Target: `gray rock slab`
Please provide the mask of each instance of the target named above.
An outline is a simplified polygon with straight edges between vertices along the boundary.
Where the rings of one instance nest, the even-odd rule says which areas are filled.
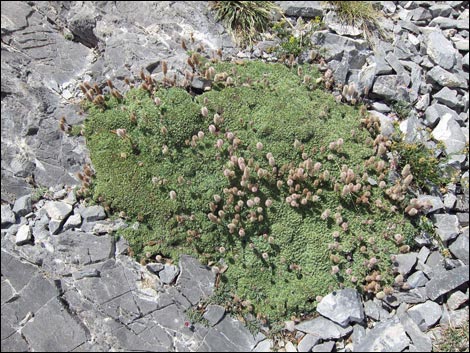
[[[462,261],[465,265],[469,265],[469,237],[468,226],[465,231],[461,234],[450,244],[449,249],[454,256]]]
[[[400,77],[396,75],[385,75],[376,77],[372,90],[372,93],[377,96],[390,101],[406,100],[407,96],[406,90],[404,90],[403,83]]]
[[[297,349],[298,352],[310,352],[315,345],[319,342],[319,337],[315,335],[310,334],[306,334],[301,340],[298,344]]]
[[[101,206],[95,205],[79,209],[79,211],[82,217],[85,222],[93,222],[105,219],[106,218],[106,214],[104,208]]]
[[[214,288],[215,274],[208,267],[203,265],[195,259],[186,255],[181,255],[179,260],[180,274],[178,277],[176,284],[183,295],[194,305],[198,303],[201,299],[212,295]]]
[[[347,335],[352,331],[352,327],[348,326],[347,327],[343,327],[332,321],[320,316],[314,319],[302,322],[294,326],[296,330],[316,336],[320,339],[325,340],[333,339],[337,339],[343,337]]]
[[[467,323],[469,319],[469,312],[468,308],[464,308],[457,310],[447,310],[446,306],[443,306],[443,314],[441,319],[439,323],[442,327],[449,327],[456,328],[461,327]]]
[[[239,321],[234,319],[227,314],[213,329],[209,330],[204,340],[204,344],[199,347],[198,351],[219,352],[217,351],[226,352],[247,352],[252,350],[255,346],[256,342],[254,337],[244,325]]]
[[[323,18],[323,9],[321,5],[321,1],[282,1],[278,3],[284,11],[285,16],[292,17],[314,18],[318,16]]]
[[[179,272],[179,268],[175,265],[165,264],[163,270],[158,273],[159,277],[162,283],[167,284],[169,284],[173,282],[177,276]]]
[[[126,275],[126,272],[122,265],[115,262],[114,260],[110,259],[97,269],[100,271],[100,277],[89,277],[75,282],[76,288],[81,292],[83,296],[90,298],[95,298],[97,304],[104,304],[121,297],[126,293],[130,292],[136,288],[134,283],[129,280]]]
[[[450,295],[447,301],[447,305],[450,310],[456,310],[462,306],[462,305],[468,301],[469,297],[468,298],[468,293],[466,294],[460,291],[456,291]]]
[[[461,20],[445,17],[440,16],[435,18],[429,23],[429,26],[434,27],[432,26],[437,26],[442,29],[448,29],[452,28],[463,29],[468,29],[469,27],[468,20],[464,20],[464,19]]]
[[[20,246],[32,242],[32,235],[31,228],[29,225],[25,224],[21,226],[20,226],[16,234],[16,239],[15,241],[16,245]]]
[[[355,290],[350,288],[345,289],[333,292],[324,297],[317,307],[318,313],[339,324],[343,327],[351,322],[356,322],[361,323],[364,319],[364,310],[359,293]]]
[[[146,265],[147,269],[151,272],[157,274],[164,269],[164,265],[160,263],[150,263]]]
[[[9,204],[4,204],[6,205],[1,205],[1,227],[3,228],[15,223],[16,221],[15,213],[11,210],[11,208]]]
[[[297,349],[292,342],[288,341],[287,341],[285,345],[285,350],[286,352],[290,352],[292,353],[297,352]]]
[[[440,17],[449,17],[452,11],[452,7],[447,4],[433,4],[429,9],[433,18]]]
[[[442,272],[433,277],[426,285],[426,293],[430,300],[436,300],[440,296],[449,292],[458,287],[469,280],[469,268],[466,264],[466,266],[458,267],[446,272]]]
[[[13,212],[14,212],[20,217],[24,216],[30,213],[32,210],[31,195],[26,195],[17,199],[14,204],[13,208]]]
[[[457,197],[454,194],[450,193],[446,193],[448,194],[444,195],[444,205],[447,210],[453,210],[457,201]]]
[[[372,329],[371,329],[359,343],[355,345],[354,350],[360,352],[399,352],[408,347],[410,341],[403,326],[397,317],[380,322]]]
[[[52,262],[50,264],[52,272],[60,273],[63,275],[70,274],[75,265],[83,266],[104,261],[114,256],[114,240],[112,236],[108,235],[99,237],[91,234],[68,230],[59,234],[51,236],[51,243],[56,250],[53,258],[62,260],[58,263]]]
[[[437,100],[439,102],[451,108],[455,108],[461,106],[461,103],[457,95],[457,91],[456,90],[452,90],[447,87],[443,87],[440,91],[433,95],[433,98]]]
[[[64,308],[57,299],[49,302],[36,313],[33,321],[28,322],[22,329],[22,333],[33,350],[38,351],[69,351],[84,343],[88,338],[87,332]]]
[[[419,251],[417,257],[419,262],[420,262],[424,264],[426,261],[428,257],[431,252],[426,246],[423,246]]]
[[[419,352],[432,352],[432,342],[430,338],[422,332],[418,325],[415,323],[407,313],[402,313],[398,315],[400,322],[403,326],[406,332],[411,339],[412,342]]]
[[[365,314],[366,316],[373,319],[373,320],[378,321],[380,320],[381,309],[379,305],[373,301],[371,300],[367,300],[369,301],[364,302],[364,306]]]
[[[34,276],[38,270],[37,268],[30,264],[22,262],[15,257],[8,253],[2,249],[1,254],[1,269],[2,279],[7,279],[16,292],[20,292],[23,288]]]
[[[82,216],[78,213],[69,217],[63,226],[63,230],[65,231],[66,230],[72,229],[80,227],[82,221],[81,217]]]
[[[417,253],[413,253],[401,254],[396,255],[396,260],[394,261],[394,265],[398,268],[398,272],[401,274],[406,276],[414,267],[417,261]]]
[[[212,305],[208,305],[203,315],[204,318],[209,322],[211,326],[215,326],[224,317],[225,313],[225,308],[219,305],[218,305],[210,304]]]
[[[427,214],[435,212],[444,209],[444,205],[440,197],[428,195],[419,195],[417,199],[418,199],[419,202],[428,205],[423,210],[424,213]]]
[[[440,67],[441,66],[436,66],[427,72],[426,78],[427,76],[431,81],[436,83],[443,87],[456,88],[467,88],[468,85],[465,79]]]
[[[426,48],[426,52],[434,63],[445,69],[450,69],[454,66],[456,59],[456,55],[457,53],[451,41],[450,41],[443,35],[441,31],[434,31],[429,33],[425,41]]]
[[[1,344],[1,351],[4,352],[26,352],[30,349],[28,344],[25,340],[20,334],[16,332],[4,339],[2,337]]]
[[[335,342],[333,341],[328,341],[314,346],[312,350],[312,352],[332,352],[334,347],[335,347]]]
[[[253,348],[252,352],[271,352],[274,345],[274,344],[273,340],[269,339],[267,339],[258,343],[254,349]]]
[[[47,201],[44,207],[46,210],[49,217],[50,218],[57,221],[61,221],[66,219],[68,215],[72,212],[72,207],[71,205],[61,201]]]
[[[456,238],[460,232],[459,229],[459,224],[458,219],[456,215],[444,214],[433,214],[432,219],[436,228],[436,232],[445,244],[450,240]]]
[[[423,271],[418,271],[414,272],[408,277],[406,281],[410,287],[410,288],[414,288],[421,287],[425,286],[426,284],[429,280]]]
[[[442,309],[440,305],[432,301],[426,301],[425,303],[421,303],[414,306],[408,310],[408,313],[411,318],[419,327],[423,331],[425,331],[434,325],[438,322],[442,315]]]

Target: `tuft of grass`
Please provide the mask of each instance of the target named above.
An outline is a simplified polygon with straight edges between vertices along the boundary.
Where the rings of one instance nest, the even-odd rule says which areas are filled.
[[[434,344],[434,351],[443,352],[469,352],[469,323],[468,321],[461,327],[453,327],[449,326],[442,331],[442,336],[440,340]]]
[[[261,32],[265,32],[268,28],[272,18],[273,12],[281,12],[280,8],[273,2],[269,1],[214,1],[209,4],[215,12],[217,21],[222,21],[231,32],[237,43],[242,44],[251,44]]]
[[[329,4],[332,5],[339,19],[346,24],[358,27],[363,30],[365,38],[367,39],[371,38],[374,33],[380,33],[379,19],[382,16],[380,12],[374,8],[372,2],[368,1],[328,1]]]
[[[214,82],[212,90],[194,98],[183,88],[157,89],[151,92],[133,88],[122,99],[107,95],[99,105],[89,104],[85,135],[95,171],[90,187],[94,200],[106,203],[112,210],[125,212],[130,222],[139,221],[140,226],[121,230],[119,234],[127,238],[135,255],[145,264],[158,256],[176,261],[181,253],[198,257],[204,263],[219,267],[217,300],[225,306],[231,301],[229,309],[242,314],[250,314],[269,322],[280,321],[314,311],[318,298],[339,287],[352,287],[371,295],[392,284],[394,277],[390,255],[398,252],[403,241],[413,237],[415,230],[409,219],[396,209],[401,203],[387,199],[385,192],[389,186],[384,178],[390,167],[380,155],[369,130],[375,122],[363,117],[360,108],[340,104],[329,94],[312,85],[320,75],[314,67],[305,65],[299,68],[259,62],[248,62],[240,64],[220,63],[213,65],[217,75],[228,76],[226,80]],[[381,186],[369,184],[367,176],[382,181]]]

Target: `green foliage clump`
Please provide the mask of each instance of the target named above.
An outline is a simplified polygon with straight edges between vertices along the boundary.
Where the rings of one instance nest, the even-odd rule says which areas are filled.
[[[328,1],[328,3],[332,5],[339,19],[348,25],[356,26],[362,29],[366,38],[370,38],[375,33],[380,32],[379,21],[382,15],[379,11],[375,9],[373,3],[369,1]]]
[[[320,17],[315,18],[305,24],[301,18],[297,21],[296,28],[293,28],[292,26],[285,18],[275,23],[272,28],[277,37],[281,39],[280,45],[276,48],[276,54],[280,56],[287,56],[292,55],[297,58],[304,51],[312,48],[312,44],[310,38],[313,32],[320,29],[323,25]]]
[[[271,21],[273,12],[280,12],[280,8],[271,1],[212,1],[211,8],[215,11],[216,21],[223,21],[226,26],[231,30],[234,37],[237,42],[243,44],[251,44],[258,34],[267,30]]]
[[[435,157],[433,151],[422,144],[418,143],[408,143],[404,141],[394,143],[394,150],[398,153],[400,169],[408,164],[413,175],[413,183],[420,189],[428,190],[430,185],[439,186],[445,185],[448,180],[443,174],[440,165],[441,161]]]
[[[193,97],[181,88],[157,89],[154,93],[134,88],[121,99],[107,96],[99,106],[90,105],[85,126],[85,134],[96,174],[91,186],[95,200],[104,202],[113,210],[124,212],[129,219],[140,221],[140,227],[130,227],[122,231],[136,255],[144,261],[151,261],[156,255],[177,260],[180,254],[189,254],[220,268],[218,287],[228,289],[236,310],[256,313],[258,317],[276,321],[310,312],[315,308],[317,298],[338,287],[354,287],[363,292],[375,293],[394,282],[390,255],[399,252],[404,240],[413,236],[414,228],[400,210],[400,201],[389,201],[384,191],[388,187],[385,176],[390,166],[381,158],[382,152],[368,131],[373,124],[355,108],[337,103],[333,97],[311,85],[319,75],[313,67],[290,68],[277,64],[251,62],[240,65],[218,63],[214,69],[228,80],[214,84],[212,91]],[[223,301],[228,292],[218,297]],[[370,183],[371,178],[381,183]]]

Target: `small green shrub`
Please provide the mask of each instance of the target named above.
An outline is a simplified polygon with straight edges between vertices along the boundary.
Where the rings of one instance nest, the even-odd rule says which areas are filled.
[[[408,143],[404,141],[396,142],[395,141],[393,149],[398,154],[399,168],[401,170],[408,164],[413,175],[413,184],[420,189],[429,191],[430,184],[437,186],[444,186],[448,181],[441,169],[440,164],[442,161],[435,157],[433,151],[422,144],[418,143]]]
[[[251,44],[256,37],[262,32],[265,32],[268,28],[272,18],[273,12],[280,12],[280,8],[271,1],[212,1],[210,5],[215,12],[217,21],[222,21],[231,31],[236,41],[241,44]]]
[[[95,200],[105,203],[111,210],[124,212],[129,221],[139,220],[140,225],[119,231],[128,240],[136,256],[145,264],[157,256],[177,261],[179,254],[189,254],[220,269],[216,300],[224,304],[230,295],[232,309],[241,313],[252,313],[261,319],[275,322],[313,311],[319,297],[338,287],[353,287],[372,295],[391,285],[394,278],[390,255],[403,250],[404,241],[413,237],[415,229],[404,214],[406,184],[388,184],[385,177],[390,167],[382,157],[388,148],[384,136],[375,136],[378,122],[358,108],[337,103],[333,97],[312,84],[320,75],[314,67],[289,68],[283,65],[251,62],[240,65],[221,63],[214,65],[216,76],[212,90],[194,98],[183,88],[157,89],[151,92],[133,88],[123,97],[118,94],[92,99],[97,104],[88,104],[85,134],[95,172],[89,187]],[[377,180],[378,184],[369,183],[369,177]]]
[[[308,22],[304,23],[300,17],[295,28],[288,24],[286,19],[283,19],[275,23],[272,28],[277,37],[281,39],[281,42],[275,51],[278,56],[287,56],[294,55],[292,56],[297,57],[303,52],[313,47],[310,38],[313,32],[320,29],[322,25],[321,19],[318,17]]]

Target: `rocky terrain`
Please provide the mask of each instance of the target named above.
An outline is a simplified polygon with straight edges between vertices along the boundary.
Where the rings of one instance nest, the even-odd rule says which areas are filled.
[[[74,198],[73,187],[80,183],[75,174],[89,161],[84,138],[67,136],[58,129],[58,120],[64,115],[71,124],[80,124],[85,117],[78,113],[82,93],[76,88],[81,81],[104,82],[107,78],[120,79],[138,74],[142,68],[158,77],[162,60],[168,61],[170,73],[183,74],[187,59],[179,41],[194,36],[196,45],[202,44],[209,52],[222,47],[224,59],[232,57],[275,60],[265,49],[276,40],[259,42],[251,51],[237,48],[223,26],[215,22],[205,2],[1,2],[2,65],[1,186],[1,351],[270,351],[431,351],[444,326],[458,327],[468,322],[469,238],[468,126],[469,14],[468,2],[398,1],[377,2],[385,16],[380,20],[385,37],[369,44],[356,27],[340,25],[333,13],[316,1],[281,2],[288,18],[322,16],[327,28],[312,34],[312,43],[324,48],[324,66],[331,69],[336,83],[353,84],[370,102],[370,111],[381,119],[383,134],[390,134],[397,119],[407,142],[420,142],[431,148],[455,177],[445,190],[434,188],[429,195],[415,195],[433,204],[426,215],[433,223],[440,241],[449,251],[442,252],[436,241],[424,235],[417,236],[418,251],[396,256],[396,269],[410,290],[396,292],[381,299],[362,299],[354,289],[344,289],[325,296],[318,307],[318,317],[302,322],[285,322],[286,339],[270,336],[268,331],[253,336],[245,326],[216,304],[207,306],[201,320],[194,321],[193,313],[199,302],[213,293],[216,274],[190,257],[182,257],[178,266],[157,263],[144,267],[129,258],[127,241],[115,237],[112,232],[122,227],[139,227],[119,219],[109,219],[101,206],[85,206]],[[412,104],[405,116],[397,116],[393,101]]]

